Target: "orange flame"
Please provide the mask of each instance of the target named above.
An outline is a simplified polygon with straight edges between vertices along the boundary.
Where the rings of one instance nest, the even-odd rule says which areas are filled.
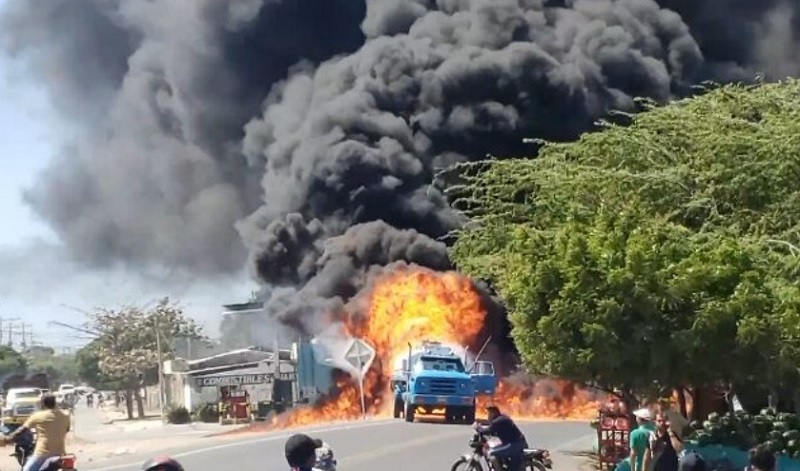
[[[469,279],[455,272],[435,272],[425,268],[404,266],[381,276],[357,303],[356,310],[366,314],[359,316],[347,312],[346,324],[349,334],[366,340],[377,352],[376,359],[365,378],[364,389],[368,414],[372,416],[390,416],[392,403],[389,382],[394,369],[393,360],[405,356],[408,342],[417,347],[423,340],[433,340],[473,348],[480,347],[479,335],[484,327],[487,315],[479,295]],[[597,404],[588,392],[576,390],[571,384],[561,381],[541,381],[531,385],[512,378],[505,378],[499,383],[497,391],[491,401],[516,418],[560,418],[589,419],[597,414]],[[338,394],[314,407],[296,409],[274,418],[270,423],[271,427],[286,427],[315,423],[358,419],[361,415],[361,404],[358,386],[344,374],[337,380]],[[479,405],[485,405],[491,399],[479,398]]]

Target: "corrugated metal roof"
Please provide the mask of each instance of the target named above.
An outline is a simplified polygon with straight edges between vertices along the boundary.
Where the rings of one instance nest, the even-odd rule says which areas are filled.
[[[255,372],[260,372],[270,370],[270,369],[265,362],[250,362],[246,363],[242,363],[230,365],[200,369],[187,372],[188,375],[193,377],[214,376],[227,373],[238,374],[249,374],[251,370],[259,370]]]
[[[228,304],[222,306],[228,311],[232,311],[234,312],[248,310],[260,310],[262,313],[264,308],[264,302],[254,301],[252,302]]]
[[[199,365],[206,362],[223,359],[227,357],[234,357],[238,355],[251,355],[260,359],[274,359],[274,353],[269,351],[255,347],[246,348],[229,351],[207,357],[189,361],[186,363],[189,365]]]

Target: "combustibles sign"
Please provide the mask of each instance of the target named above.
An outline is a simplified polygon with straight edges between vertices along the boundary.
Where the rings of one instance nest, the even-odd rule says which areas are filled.
[[[197,387],[211,387],[234,386],[269,384],[274,381],[275,375],[271,373],[265,373],[261,374],[227,375],[210,376],[202,377],[195,380]],[[292,373],[279,373],[279,379],[284,380],[293,380],[295,375]]]

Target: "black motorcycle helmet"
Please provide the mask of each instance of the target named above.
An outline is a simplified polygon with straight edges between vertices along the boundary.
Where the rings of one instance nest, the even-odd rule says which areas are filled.
[[[142,466],[141,471],[184,471],[184,469],[180,463],[171,457],[165,456],[159,456],[146,461]]]

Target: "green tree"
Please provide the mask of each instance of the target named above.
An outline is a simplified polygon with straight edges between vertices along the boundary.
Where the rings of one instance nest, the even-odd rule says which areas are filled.
[[[36,346],[25,351],[24,355],[27,360],[27,369],[29,374],[43,373],[47,375],[51,384],[67,382],[75,382],[78,378],[78,371],[75,356],[66,354],[62,355],[57,355],[52,347],[46,347]]]
[[[11,347],[7,346],[0,346],[0,378],[3,378],[9,375],[23,373],[23,374],[27,372],[27,362],[22,355]]]
[[[449,189],[453,204],[471,217],[472,223],[459,233],[451,255],[464,272],[490,280],[509,305],[515,341],[526,365],[531,370],[593,384],[608,390],[619,387],[630,400],[635,393],[646,395],[671,387],[724,387],[758,381],[778,390],[798,385],[797,365],[800,358],[800,290],[797,285],[800,264],[793,252],[800,236],[800,81],[779,84],[719,87],[694,98],[659,107],[645,102],[645,112],[629,117],[629,126],[609,125],[572,143],[543,143],[538,158],[488,162],[460,167],[463,184]]]
[[[101,370],[99,365],[101,357],[98,352],[99,343],[97,338],[77,351],[75,355],[75,360],[78,379],[93,388],[103,390],[107,389],[116,390],[122,389],[119,379],[105,375]]]
[[[127,410],[129,418],[133,419],[133,407],[132,398],[135,402],[139,418],[144,418],[144,408],[139,391],[146,374],[157,368],[160,353],[161,358],[165,360],[171,358],[173,341],[176,336],[201,338],[201,328],[191,320],[185,317],[182,309],[167,299],[163,299],[150,309],[131,307],[116,310],[106,309],[99,309],[91,315],[87,328],[97,333],[97,337],[92,343],[92,347],[84,353],[85,361],[93,355],[98,359],[97,365],[100,372],[93,372],[84,365],[84,374],[93,375],[100,382],[111,380],[127,392]]]

